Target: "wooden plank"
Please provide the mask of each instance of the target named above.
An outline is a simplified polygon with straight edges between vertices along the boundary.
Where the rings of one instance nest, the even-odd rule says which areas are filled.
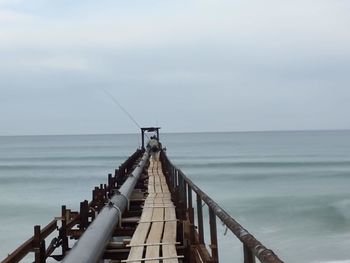
[[[142,213],[141,218],[140,220],[142,221],[151,220],[153,215],[153,209],[151,208],[144,208]]]
[[[157,195],[155,196],[159,197],[163,197],[164,199],[164,197],[171,198],[171,193],[166,193],[162,192],[164,193],[156,193]]]
[[[152,258],[142,258],[134,260],[121,260],[122,263],[135,262],[145,261],[148,262],[152,261],[152,263],[155,259],[155,262],[161,262],[158,260],[162,260],[164,261],[162,262],[166,262],[163,260],[169,259],[170,258],[164,257],[156,257]],[[184,258],[184,256],[176,256],[176,258]]]
[[[166,222],[165,222],[163,238],[162,242],[166,242],[168,243],[172,242],[176,242],[176,226],[177,222],[175,221],[168,221]]]
[[[155,200],[157,201],[158,199],[156,198],[160,198],[165,201],[171,201],[171,196],[166,196],[168,195],[162,196],[155,196],[158,193],[152,193],[152,195],[155,195],[153,196],[149,196],[145,199],[144,200],[148,202],[154,202]],[[162,193],[160,194],[162,195]]]
[[[138,223],[148,223],[161,222],[176,221],[176,222],[180,220],[175,219],[173,220],[159,220],[145,221],[141,221]]]
[[[173,220],[177,219],[176,217],[176,213],[174,208],[166,208],[164,212],[164,219],[167,220]],[[141,218],[142,220],[142,217]]]
[[[170,242],[172,243],[166,242],[165,243],[163,242],[161,243],[146,243],[138,245],[126,245],[126,247],[141,246],[145,247],[149,246],[164,245],[173,245],[180,244],[180,242]]]
[[[155,193],[155,190],[154,185],[149,184],[148,188],[148,192],[151,193]]]
[[[160,243],[161,241],[163,230],[164,222],[155,222],[157,223],[152,223],[151,229],[147,239],[147,243]],[[155,258],[159,257],[160,245],[156,246],[147,247],[146,252],[146,258]],[[163,220],[164,218],[164,208],[154,208],[153,217],[152,215],[152,220],[159,221]],[[159,263],[159,260],[151,260],[148,262],[153,263]]]
[[[155,185],[155,192],[158,193],[162,193],[162,189],[160,185],[158,184],[159,185]]]
[[[161,193],[162,191],[161,183],[160,180],[159,176],[155,176],[155,185],[154,183],[155,187],[155,192],[157,193]]]
[[[144,206],[144,208],[175,208],[175,206],[173,205],[146,205],[148,206]]]
[[[139,224],[134,234],[130,243],[130,245],[137,245],[140,243],[144,243],[151,223],[142,223],[140,224]],[[144,247],[140,246],[133,246],[135,247],[131,247],[128,257],[128,260],[134,260],[140,258],[142,258]]]
[[[164,259],[163,262],[164,263],[178,263],[178,259],[175,257],[177,257],[177,253],[175,245],[163,245],[162,248],[162,252],[164,257],[167,258],[168,256],[168,259]]]
[[[170,201],[172,200],[166,199],[168,200],[164,200],[163,197],[157,197],[153,198],[147,198],[144,204],[145,206],[149,204],[164,204],[164,202],[174,204]]]
[[[164,230],[162,242],[163,242],[167,243],[176,242],[176,236],[177,222],[175,221],[169,221],[165,222]],[[163,245],[162,248],[162,252],[164,257],[172,257],[177,256],[177,252],[176,249],[175,244],[173,245],[167,244],[169,245]],[[167,220],[176,220],[176,213],[174,208],[165,208],[165,212],[164,219]],[[175,258],[164,259],[163,263],[177,263],[179,259]]]
[[[167,185],[168,184],[163,184],[161,185],[162,189],[162,192],[165,193],[170,193],[169,189]]]
[[[144,243],[146,239],[151,223],[140,223],[136,229],[134,234],[130,243],[130,245],[136,245]],[[142,257],[144,248],[142,247],[132,247],[130,250],[128,257],[128,260],[134,260]],[[149,221],[152,219],[153,213],[153,209],[151,208],[144,208],[141,217],[141,221]],[[139,261],[134,261],[137,262]]]

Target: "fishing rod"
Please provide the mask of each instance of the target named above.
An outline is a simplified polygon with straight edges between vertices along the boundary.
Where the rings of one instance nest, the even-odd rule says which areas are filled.
[[[122,105],[110,92],[105,89],[101,87],[99,88],[116,104],[130,119],[137,127],[141,129],[141,127],[137,121],[135,119]]]
[[[99,87],[99,89],[105,93],[114,103],[116,105],[123,111],[136,126],[140,129],[141,129],[141,127],[137,121],[135,119],[115,97],[115,96],[108,91],[104,88],[103,87]],[[149,139],[150,139],[148,135],[146,133],[145,136]]]

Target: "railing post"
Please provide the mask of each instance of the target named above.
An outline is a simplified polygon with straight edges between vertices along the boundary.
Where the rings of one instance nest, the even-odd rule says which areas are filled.
[[[190,223],[190,238],[191,244],[194,244],[194,235],[195,231],[194,220],[194,213],[192,197],[192,189],[190,185],[188,183],[187,187],[188,191],[188,211]]]
[[[171,164],[168,164],[169,166],[168,170],[170,173],[169,177],[170,179],[172,191],[173,193],[175,190],[175,182],[174,184],[175,180],[175,177],[173,168],[169,165]]]
[[[85,230],[88,226],[88,217],[89,212],[88,201],[86,200],[80,203],[80,228],[81,230]]]
[[[45,240],[42,240],[41,234],[41,230],[39,225],[35,225],[37,226],[34,226],[34,244],[35,259],[35,263],[45,263],[46,258],[45,257],[46,250],[45,249]]]
[[[184,178],[184,176],[182,172],[181,173],[181,184],[182,192],[183,208],[184,212],[186,212],[187,208],[187,184]]]
[[[178,179],[179,199],[180,209],[181,219],[185,220],[186,218],[186,202],[187,204],[186,195],[186,190],[184,178],[182,173],[180,172],[178,172]]]
[[[210,244],[211,250],[211,254],[214,262],[219,262],[218,255],[218,246],[217,235],[216,216],[214,212],[210,207],[209,210],[209,218],[210,228],[211,246]]]
[[[244,244],[243,245],[244,261],[244,263],[254,263],[256,262],[255,257],[250,249]]]
[[[203,220],[203,216],[202,201],[198,193],[197,194],[197,210],[198,222],[198,226],[199,240],[200,244],[204,244],[204,235]]]
[[[174,189],[176,190],[178,186],[178,182],[177,184],[178,178],[177,171],[173,166],[172,170],[173,168],[173,172],[174,184]]]
[[[66,205],[62,206],[61,216],[62,220],[62,225],[60,230],[60,234],[62,241],[62,255],[64,256],[68,250],[68,245],[67,228],[67,222],[66,209]]]

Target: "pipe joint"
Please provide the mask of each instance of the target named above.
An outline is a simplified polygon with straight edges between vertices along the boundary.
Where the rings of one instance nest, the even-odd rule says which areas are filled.
[[[127,210],[129,210],[130,206],[130,201],[128,197],[120,192],[119,190],[115,190],[114,193],[115,196],[119,197],[119,196],[123,198],[124,200],[125,198]]]
[[[111,208],[115,208],[117,210],[118,214],[118,227],[121,227],[122,217],[122,213],[120,209],[115,203],[110,200],[108,203],[108,207]]]

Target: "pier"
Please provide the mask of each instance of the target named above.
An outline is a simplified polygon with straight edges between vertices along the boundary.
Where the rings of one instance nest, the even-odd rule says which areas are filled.
[[[42,263],[55,260],[59,262],[70,263],[100,263],[104,262],[119,263],[137,262],[154,263],[216,263],[221,262],[219,252],[220,241],[217,232],[217,221],[221,221],[226,228],[241,242],[244,263],[254,263],[258,261],[264,263],[280,263],[284,262],[271,250],[267,248],[234,219],[169,160],[165,150],[161,148],[156,153],[152,153],[152,148],[145,144],[149,138],[147,134],[152,133],[154,138],[159,141],[159,127],[147,127],[141,129],[142,147],[138,149],[122,164],[112,174],[108,174],[107,182],[95,187],[92,191],[92,201],[85,200],[81,202],[79,211],[73,211],[63,205],[61,209],[61,215],[55,218],[44,227],[34,225],[34,235],[1,262],[10,263],[20,262],[31,254],[35,263]]]

